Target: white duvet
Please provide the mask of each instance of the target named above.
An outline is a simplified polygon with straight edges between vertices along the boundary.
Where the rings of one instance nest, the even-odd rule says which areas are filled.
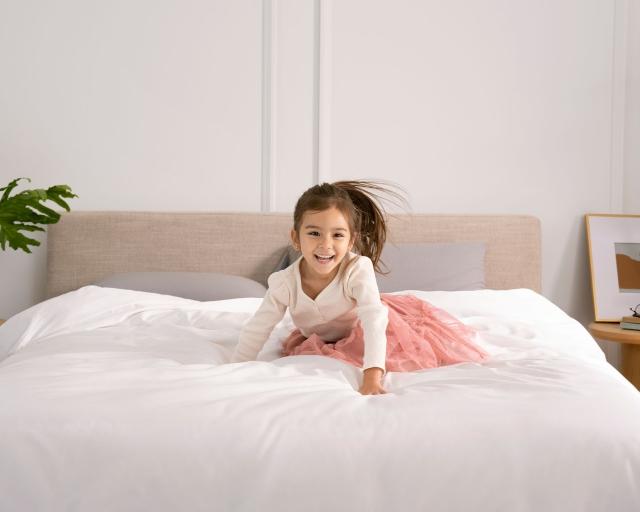
[[[426,511],[640,511],[640,393],[606,362],[602,351],[582,326],[546,299],[530,290],[447,292],[409,292],[444,309],[479,331],[478,343],[492,355],[487,364],[468,363],[408,373],[388,372],[384,382],[386,395],[364,396],[358,393],[362,370],[325,356],[279,356],[280,343],[293,327],[289,315],[277,326],[256,362],[228,364],[243,323],[257,308],[261,299],[241,299],[203,303],[162,295],[89,286],[41,303],[11,318],[0,330],[0,511],[9,511]]]

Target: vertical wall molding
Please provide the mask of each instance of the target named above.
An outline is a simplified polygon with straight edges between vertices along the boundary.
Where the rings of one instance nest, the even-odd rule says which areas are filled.
[[[314,154],[315,158],[314,167],[314,179],[316,183],[330,181],[331,171],[331,124],[332,62],[332,0],[316,0],[315,18],[316,48],[315,62],[316,66],[315,77],[316,87],[314,93],[314,103],[316,116]]]
[[[277,109],[276,98],[277,92],[275,80],[277,75],[276,71],[277,67],[277,12],[278,4],[277,0],[263,0],[262,5],[262,110],[261,130],[262,134],[261,149],[261,212],[276,211],[276,189],[275,185],[276,159],[276,117]]]
[[[622,213],[624,197],[624,146],[625,124],[626,89],[627,43],[628,0],[614,0],[612,64],[611,130],[610,153],[610,175],[609,208],[612,213]]]
[[[319,93],[320,59],[320,6],[321,0],[314,0],[313,7],[313,28],[314,32],[313,43],[313,88],[312,92],[313,110],[313,130],[312,157],[313,161],[312,170],[312,184],[319,184],[319,135],[320,131],[319,122],[320,116]]]

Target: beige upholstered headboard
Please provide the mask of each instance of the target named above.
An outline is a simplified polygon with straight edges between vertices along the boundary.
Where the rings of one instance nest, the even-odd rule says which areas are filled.
[[[92,283],[112,273],[139,271],[174,271],[217,272],[245,276],[264,283],[277,264],[289,239],[292,220],[292,213],[106,212],[72,212],[63,214],[59,223],[48,227],[47,296],[52,297]],[[483,241],[486,245],[485,268],[486,287],[496,289],[529,288],[537,291],[541,290],[540,225],[538,218],[529,216],[402,214],[389,217],[389,243]]]

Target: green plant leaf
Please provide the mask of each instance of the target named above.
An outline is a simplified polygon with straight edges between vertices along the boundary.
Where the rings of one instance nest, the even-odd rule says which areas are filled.
[[[7,243],[15,250],[21,249],[30,254],[29,246],[39,246],[41,242],[23,235],[20,231],[30,232],[46,230],[37,224],[53,224],[59,221],[61,215],[42,203],[50,200],[70,212],[69,206],[63,198],[67,199],[77,197],[68,185],[57,185],[44,189],[35,189],[25,190],[12,196],[9,195],[21,179],[27,179],[30,183],[30,178],[18,178],[11,181],[7,186],[0,188],[3,193],[0,199],[0,246],[4,251]]]

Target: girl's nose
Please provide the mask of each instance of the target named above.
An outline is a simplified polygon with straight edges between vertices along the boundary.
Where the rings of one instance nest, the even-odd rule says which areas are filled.
[[[332,243],[332,239],[330,236],[326,236],[326,237],[321,238],[320,243],[322,247],[330,247]]]

